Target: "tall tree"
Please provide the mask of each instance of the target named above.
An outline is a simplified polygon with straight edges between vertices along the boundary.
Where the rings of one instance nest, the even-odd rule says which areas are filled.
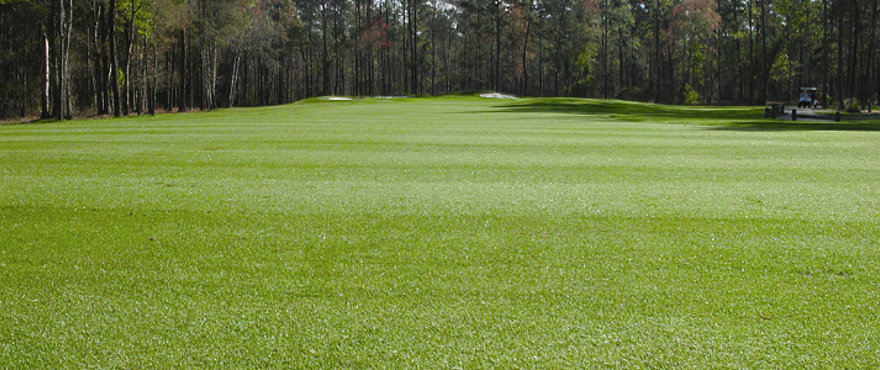
[[[169,111],[208,110],[223,106],[276,104],[326,94],[373,95],[433,94],[486,89],[530,95],[607,97],[665,102],[746,103],[793,99],[799,86],[817,85],[824,95],[819,99],[843,108],[849,100],[869,109],[880,97],[880,51],[877,45],[878,1],[872,0],[234,0],[0,0],[0,115],[40,115],[64,119],[74,114],[122,114],[154,112],[157,100]]]

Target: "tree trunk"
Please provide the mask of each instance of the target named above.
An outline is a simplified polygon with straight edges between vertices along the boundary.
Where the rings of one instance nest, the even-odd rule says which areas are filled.
[[[749,100],[749,104],[754,104],[754,93],[755,71],[754,49],[753,24],[753,0],[747,0],[748,7],[747,11],[748,15],[748,26],[749,48],[749,58],[750,72],[751,76],[749,80],[749,91],[748,96]]]
[[[124,82],[123,101],[123,105],[122,109],[125,116],[129,115],[134,102],[131,96],[131,67],[130,69],[134,35],[134,23],[139,7],[135,7],[135,2],[131,0],[129,18],[125,20],[124,29],[125,55],[123,61]]]
[[[868,112],[872,112],[874,100],[873,97],[875,89],[876,88],[874,75],[878,73],[874,65],[874,57],[877,52],[876,49],[876,32],[878,16],[878,8],[880,5],[877,1],[873,1],[873,5],[871,14],[870,39],[866,64],[868,69],[867,74],[866,83],[868,86],[866,89],[865,95],[867,102]]]
[[[521,93],[524,97],[528,95],[528,67],[527,63],[528,47],[529,42],[532,19],[531,12],[527,15],[526,28],[523,42],[522,55],[522,59],[521,63],[523,76],[521,89]]]
[[[823,32],[822,39],[823,44],[821,49],[822,51],[822,68],[826,71],[830,71],[829,47],[831,43],[828,10],[828,0],[822,0],[821,19]],[[831,85],[829,81],[829,73],[821,73],[822,87],[822,95],[821,102],[825,107],[830,106],[830,101]]]
[[[188,73],[188,67],[187,54],[188,56],[186,31],[184,28],[180,33],[178,56],[179,62],[179,76],[178,100],[178,112],[184,112],[188,110],[187,100],[188,94],[187,82],[189,78]]]
[[[49,94],[49,99],[51,103],[51,116],[59,120],[62,118],[61,105],[61,100],[59,76],[60,66],[60,39],[59,35],[61,28],[59,21],[61,17],[61,7],[62,0],[53,0],[50,4],[50,8],[47,27],[49,50],[49,74],[50,79]]]
[[[501,5],[500,1],[496,1],[494,5],[495,15],[495,49],[494,72],[494,85],[493,89],[496,91],[500,91],[500,81],[501,37]]]
[[[736,51],[735,63],[737,67],[737,77],[738,94],[737,101],[744,101],[744,92],[743,69],[741,55],[741,50],[739,38],[735,36],[734,43]],[[733,23],[735,26],[734,32],[738,33],[740,28],[740,24],[737,15],[737,6],[740,0],[736,0],[732,2],[733,6],[732,12],[733,14]]]
[[[73,0],[68,0],[67,8],[63,15],[64,32],[62,39],[63,43],[62,65],[63,67],[61,73],[62,82],[63,106],[63,115],[65,119],[71,119],[73,111],[72,110],[69,75],[70,77],[69,58],[69,49],[72,32],[73,18]]]
[[[417,7],[418,3],[416,0],[409,0],[410,14],[409,20],[410,32],[410,39],[411,45],[410,49],[411,67],[411,75],[410,79],[411,83],[411,92],[415,95],[419,95],[418,86],[419,86],[418,75],[418,34],[417,30],[418,20],[418,11]]]
[[[91,95],[93,100],[92,103],[95,107],[98,114],[100,114],[101,99],[102,90],[100,87],[100,69],[99,62],[100,48],[98,42],[98,17],[96,2],[93,0],[91,11],[91,22],[88,29],[89,34],[87,44],[88,56],[86,60],[88,68],[87,69],[91,71],[90,80]]]
[[[762,65],[762,85],[761,98],[763,104],[768,98],[768,91],[767,85],[769,77],[769,68],[772,64],[772,62],[768,60],[766,40],[767,35],[766,20],[766,0],[761,0],[761,43],[762,51],[761,49]]]
[[[614,96],[619,97],[621,91],[621,87],[625,86],[625,76],[624,72],[625,68],[625,55],[624,48],[625,50],[624,28],[618,25],[618,85],[616,86]]]
[[[50,94],[50,83],[51,79],[50,70],[50,47],[49,40],[45,31],[42,33],[42,40],[43,48],[41,60],[41,84],[40,82],[41,90],[40,99],[41,105],[40,116],[43,120],[51,117],[51,113],[49,108]]]
[[[228,107],[233,107],[235,103],[235,99],[236,85],[239,75],[240,62],[241,56],[236,52],[234,59],[232,67],[232,73],[230,83],[230,89],[228,101]]]
[[[660,50],[660,0],[655,0],[656,7],[654,17],[654,25],[653,29],[654,39],[654,65],[652,69],[653,73],[653,79],[654,103],[659,103],[660,99]]]
[[[107,52],[108,30],[105,13],[105,7],[103,3],[97,3],[94,11],[95,25],[95,71],[94,71],[97,81],[99,98],[97,114],[108,114],[112,111],[111,94],[109,88],[109,81],[108,77],[110,73],[109,59],[109,53]]]
[[[607,1],[603,1],[601,7],[601,37],[600,42],[602,73],[602,97],[608,99],[608,33],[609,23],[607,14],[609,10],[609,7]]]
[[[838,21],[837,34],[838,38],[837,63],[837,81],[836,85],[838,105],[839,110],[844,110],[844,91],[843,86],[844,76],[843,66],[844,68],[843,59],[843,50],[840,49],[844,46],[843,33],[843,19],[842,15],[838,15]]]
[[[152,41],[153,45],[153,61],[152,82],[150,112],[151,115],[155,115],[158,96],[159,67],[159,54],[156,40],[155,35]]]
[[[107,20],[108,27],[107,31],[109,35],[110,51],[109,57],[110,65],[110,71],[109,82],[112,87],[113,95],[113,111],[115,117],[120,117],[122,114],[121,109],[120,92],[118,80],[119,75],[117,61],[117,53],[115,31],[116,7],[116,0],[111,0],[107,16],[108,22]]]
[[[431,88],[430,95],[436,95],[436,31],[437,27],[436,22],[437,14],[432,14],[431,18],[430,27],[431,39],[430,37],[431,55]],[[432,8],[436,13],[436,4],[432,3]]]
[[[327,39],[328,30],[327,27],[327,5],[322,5],[321,9],[322,23],[322,66],[321,64],[322,72],[322,76],[321,95],[329,95],[330,82],[329,55]]]
[[[861,32],[861,22],[859,18],[860,11],[857,0],[851,0],[852,8],[852,18],[851,20],[853,24],[851,42],[849,74],[849,86],[848,97],[855,99],[857,94],[857,77],[859,69],[858,66],[858,59],[859,39]],[[876,18],[872,19],[872,23],[877,22]],[[875,2],[879,0],[874,0]]]
[[[354,71],[354,92],[356,96],[363,96],[361,77],[362,79],[362,65],[361,40],[360,38],[362,30],[362,21],[361,16],[362,0],[355,0],[355,20],[353,53]]]

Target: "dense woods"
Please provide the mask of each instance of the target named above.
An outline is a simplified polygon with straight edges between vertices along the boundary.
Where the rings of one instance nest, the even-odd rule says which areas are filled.
[[[769,100],[793,100],[799,86],[818,86],[821,100],[837,106],[856,104],[868,107],[880,97],[880,57],[877,44],[878,0],[33,0],[0,0],[0,117],[37,116],[62,119],[74,115],[123,115],[278,104],[321,95],[433,95],[488,89],[530,96],[569,96],[614,98],[685,104],[762,104]]]

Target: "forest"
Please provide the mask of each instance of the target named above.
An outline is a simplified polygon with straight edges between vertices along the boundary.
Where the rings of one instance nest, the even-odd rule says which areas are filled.
[[[0,117],[34,117],[64,119],[75,116],[143,114],[282,104],[316,96],[435,95],[491,90],[526,96],[563,96],[609,98],[676,104],[764,104],[768,101],[792,101],[801,86],[818,86],[821,102],[840,108],[855,105],[870,109],[880,95],[880,55],[876,43],[879,0],[0,0]]]

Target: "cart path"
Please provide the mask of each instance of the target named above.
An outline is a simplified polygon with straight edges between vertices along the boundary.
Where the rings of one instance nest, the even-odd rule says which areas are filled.
[[[813,109],[809,108],[795,108],[797,111],[797,121],[820,122],[834,122],[834,119],[833,115],[824,115],[815,113]],[[785,114],[778,116],[777,119],[791,120],[791,114],[792,108],[786,108],[784,111]]]
[[[795,108],[797,111],[798,121],[821,122],[834,122],[834,118],[833,114],[821,114],[817,113],[811,108]],[[880,120],[880,113],[876,112],[871,113],[864,113],[860,115],[842,115],[842,121]],[[777,117],[777,119],[791,120],[791,112],[792,108],[786,108],[784,114]]]

